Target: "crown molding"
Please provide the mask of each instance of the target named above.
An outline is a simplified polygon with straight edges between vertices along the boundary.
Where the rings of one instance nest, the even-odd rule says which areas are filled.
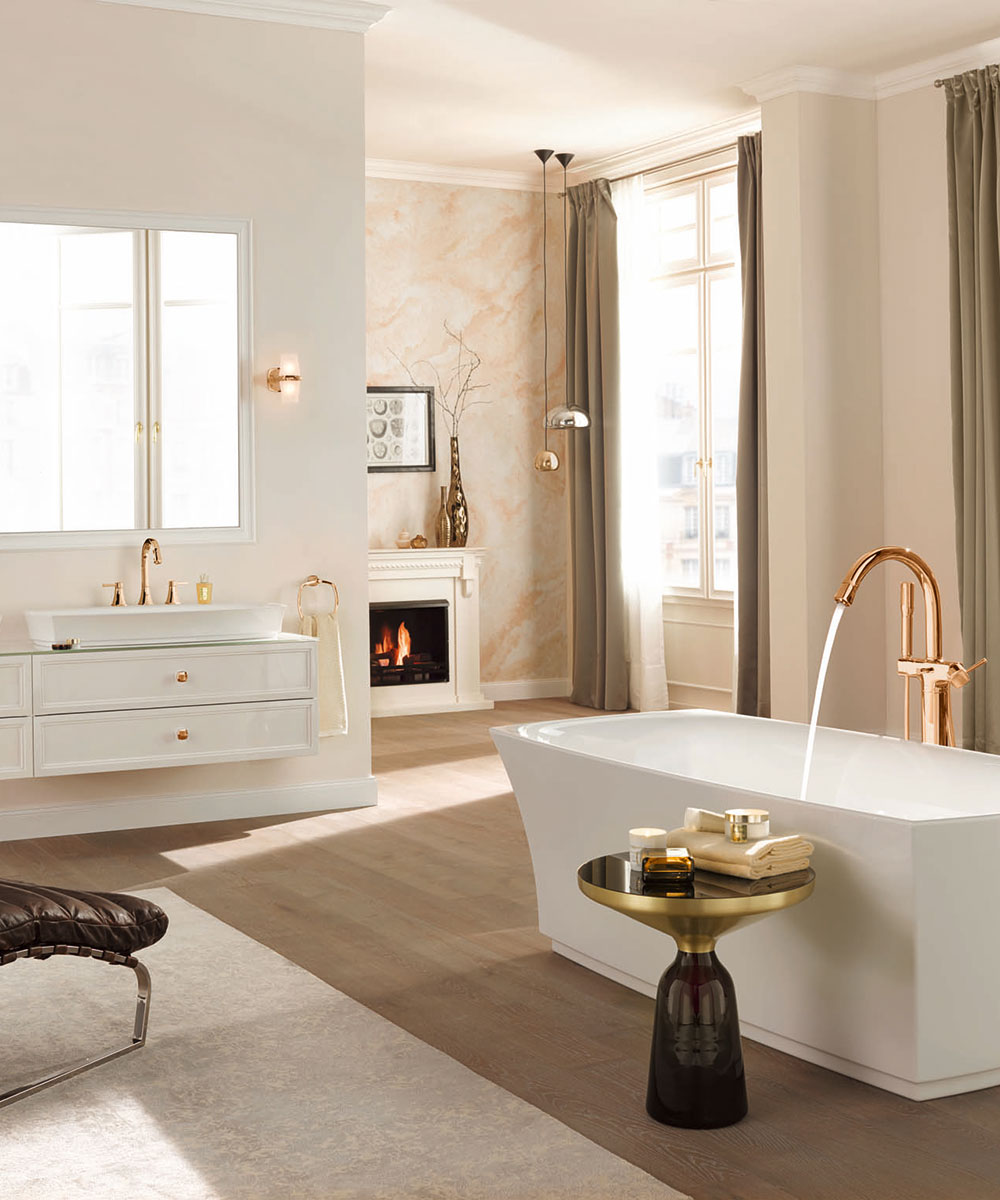
[[[99,0],[106,4],[119,4],[157,9],[336,30],[363,34],[391,10],[388,6],[363,0]]]
[[[366,177],[370,178],[441,184],[450,186],[481,187],[521,191],[541,191],[541,171],[510,171],[451,166],[395,160],[366,158]]]
[[[792,93],[803,92],[858,99],[879,100],[931,85],[937,79],[984,67],[1000,61],[1000,37],[943,55],[913,63],[890,71],[874,74],[850,73],[815,67],[796,66],[764,74],[741,84],[741,89],[761,103]]]
[[[652,143],[594,160],[570,169],[568,175],[572,184],[603,177],[612,179],[653,170],[733,145],[738,137],[760,129],[760,109],[754,108],[730,118],[704,126]]]
[[[874,78],[870,76],[808,66],[793,66],[761,75],[739,85],[741,89],[761,104],[788,94],[803,92],[858,99],[871,100],[876,99]]]
[[[931,85],[937,78],[945,78],[970,70],[979,69],[1000,61],[1000,37],[944,55],[913,64],[878,75],[875,81],[876,98],[882,99]]]

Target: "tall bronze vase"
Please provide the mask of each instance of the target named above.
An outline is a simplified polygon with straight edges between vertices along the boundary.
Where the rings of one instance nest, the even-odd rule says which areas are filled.
[[[450,460],[451,466],[450,483],[447,500],[447,510],[451,526],[451,545],[455,547],[465,547],[468,539],[469,513],[461,475],[458,437],[450,437]]]

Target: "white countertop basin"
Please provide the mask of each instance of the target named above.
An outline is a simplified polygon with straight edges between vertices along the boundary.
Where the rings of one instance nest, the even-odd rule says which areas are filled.
[[[280,634],[285,605],[276,603],[263,604],[157,605],[118,607],[111,606],[29,611],[25,614],[29,637],[36,646],[46,648],[55,643],[77,638],[82,649],[91,648],[184,643],[209,643],[270,638]]]

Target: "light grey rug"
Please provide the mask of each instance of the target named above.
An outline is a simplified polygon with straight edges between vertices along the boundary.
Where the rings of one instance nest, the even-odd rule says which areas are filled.
[[[404,1197],[425,1200],[677,1200],[680,1194],[405,1032],[276,954],[162,888],[146,893],[170,913],[167,938],[143,954],[153,979],[150,1033],[146,1048],[0,1111],[0,1191],[6,1200],[391,1200]],[[131,1024],[133,974],[106,964],[57,959],[8,965],[0,970],[1,1073],[4,1087],[125,1039]]]

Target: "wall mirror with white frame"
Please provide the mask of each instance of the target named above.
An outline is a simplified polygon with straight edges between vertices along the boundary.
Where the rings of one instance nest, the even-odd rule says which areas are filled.
[[[85,545],[133,541],[137,531],[173,532],[175,540],[243,540],[251,537],[252,389],[250,335],[249,222],[178,219],[99,213],[11,213],[0,210],[0,546]]]

